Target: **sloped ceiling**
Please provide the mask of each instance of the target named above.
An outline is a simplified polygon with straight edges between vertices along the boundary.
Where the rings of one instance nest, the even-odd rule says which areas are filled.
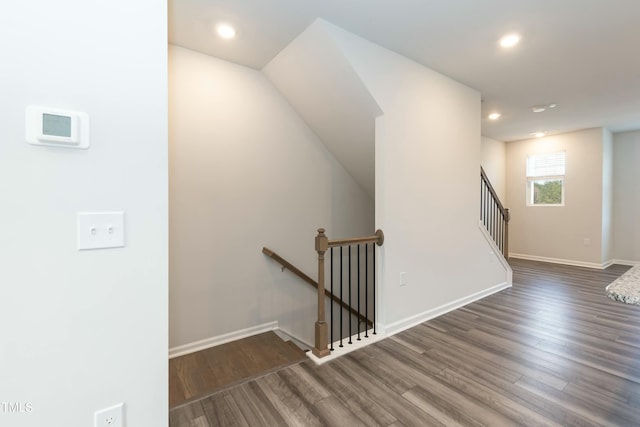
[[[285,48],[262,69],[266,75],[299,113],[305,121],[321,139],[328,149],[370,196],[374,198],[375,164],[374,144],[375,140],[375,118],[382,113],[377,104],[338,47],[325,30],[322,21],[316,21]]]

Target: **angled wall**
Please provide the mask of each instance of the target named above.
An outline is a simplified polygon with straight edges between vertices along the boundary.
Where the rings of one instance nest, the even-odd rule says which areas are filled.
[[[334,40],[384,114],[376,119],[375,151],[376,169],[376,227],[384,229],[385,239],[381,259],[381,320],[389,332],[395,332],[507,286],[508,272],[490,248],[479,228],[479,167],[481,160],[480,97],[479,93],[401,56],[322,21],[313,23]],[[400,272],[406,272],[407,286],[400,286]]]
[[[336,158],[373,199],[374,193],[374,158],[375,118],[382,112],[348,61],[335,43],[327,37],[321,25],[314,24],[309,27],[294,40],[264,67],[263,71],[268,78],[285,97]]]

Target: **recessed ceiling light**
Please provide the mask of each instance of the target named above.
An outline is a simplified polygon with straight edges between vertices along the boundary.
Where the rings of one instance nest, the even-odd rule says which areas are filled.
[[[520,40],[520,36],[516,34],[509,34],[502,37],[499,42],[500,46],[504,47],[505,48],[509,48],[514,46],[518,44]]]
[[[501,116],[501,114],[496,112],[489,114],[488,117],[491,120],[496,120],[500,118]]]
[[[221,24],[216,27],[216,30],[219,36],[224,39],[232,39],[235,37],[236,33],[235,29],[230,25],[228,24]]]
[[[528,135],[533,136],[537,138],[540,138],[546,135],[546,132],[541,131],[539,132],[535,132]]]

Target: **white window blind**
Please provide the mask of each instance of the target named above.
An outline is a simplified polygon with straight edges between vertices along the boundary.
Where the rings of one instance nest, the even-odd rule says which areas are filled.
[[[560,176],[565,175],[565,152],[557,152],[559,153],[554,153],[528,156],[526,168],[527,177],[556,176]]]

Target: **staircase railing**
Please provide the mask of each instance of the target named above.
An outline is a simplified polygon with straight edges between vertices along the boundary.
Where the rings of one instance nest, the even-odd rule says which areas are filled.
[[[263,247],[262,252],[280,264],[281,264],[283,272],[286,269],[317,289],[318,287],[318,283],[288,261],[272,250],[266,247]],[[340,307],[359,319],[359,322],[363,322],[369,325],[373,325],[372,321],[368,319],[363,315],[342,301],[336,296],[332,294],[327,290],[325,289],[324,295],[332,300],[336,304],[340,305]]]
[[[510,216],[509,209],[504,208],[501,202],[482,167],[480,168],[481,184],[480,190],[481,194],[480,219],[493,239],[505,258],[508,259],[508,254],[509,226]]]
[[[377,230],[374,236],[329,240],[325,234],[325,230],[320,228],[315,239],[315,248],[318,254],[318,310],[315,328],[315,345],[311,352],[318,358],[330,355],[336,345],[343,348],[345,339],[348,336],[347,344],[353,344],[353,339],[359,340],[369,337],[369,331],[376,335],[376,253],[375,246],[381,246],[385,240],[382,230]],[[330,322],[326,322],[325,291],[325,254],[329,250],[329,293],[358,312],[357,318],[371,319],[372,330],[368,321],[363,328],[360,319],[354,326],[351,316],[343,316],[343,305],[331,303],[329,310]],[[347,317],[346,325],[343,318]]]

